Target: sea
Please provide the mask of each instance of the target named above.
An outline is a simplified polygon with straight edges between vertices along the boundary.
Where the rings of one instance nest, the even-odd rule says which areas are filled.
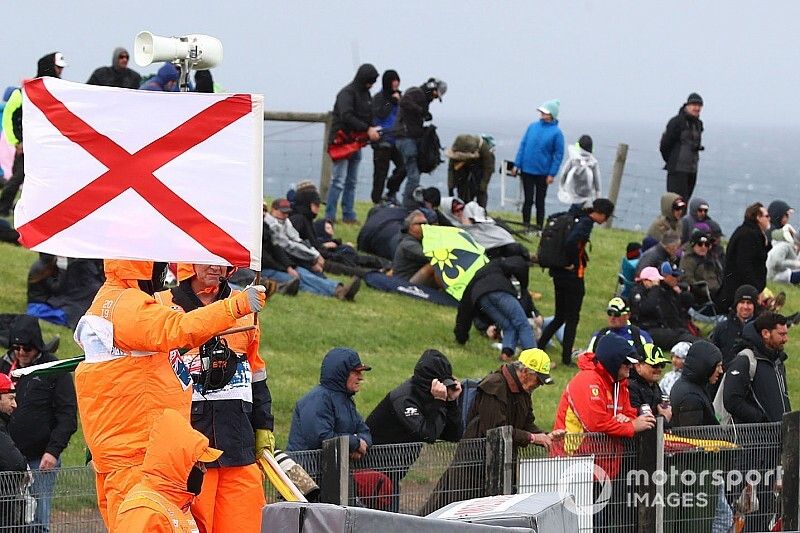
[[[696,189],[693,197],[706,199],[710,205],[709,215],[719,223],[727,237],[741,223],[746,206],[757,200],[766,205],[776,199],[782,199],[800,211],[800,167],[794,142],[798,132],[789,128],[761,127],[750,124],[710,124],[706,121]],[[664,117],[664,123],[618,122],[560,122],[566,143],[574,143],[583,134],[590,134],[594,141],[594,153],[600,163],[603,193],[607,193],[618,146],[622,143],[629,145],[618,199],[614,227],[645,231],[660,211],[660,197],[665,191],[666,180],[658,145],[665,124],[669,117]],[[265,127],[264,192],[269,197],[283,196],[298,181],[308,179],[318,183],[324,145],[322,124],[267,121]],[[456,136],[463,133],[492,135],[495,139],[497,161],[514,159],[520,139],[530,121],[527,117],[505,119],[443,118],[435,120],[443,146],[448,146]],[[489,212],[518,212],[522,200],[518,178],[500,176],[499,170],[489,183]],[[367,146],[362,152],[356,199],[369,200],[372,180],[372,150]],[[437,186],[446,195],[447,166],[445,162],[431,174],[422,176],[422,186]],[[566,210],[567,206],[558,202],[555,185],[548,191],[546,209],[548,213]]]

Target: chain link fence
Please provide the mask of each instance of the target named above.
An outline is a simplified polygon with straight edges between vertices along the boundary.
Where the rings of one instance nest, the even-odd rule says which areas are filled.
[[[574,496],[575,504],[567,509],[577,514],[581,531],[656,531],[646,525],[659,524],[664,532],[726,532],[734,519],[741,520],[747,530],[766,531],[781,510],[775,489],[782,473],[780,466],[783,441],[800,440],[800,425],[788,431],[785,423],[679,428],[663,434],[654,430],[630,439],[613,438],[600,434],[568,434],[548,451],[540,446],[512,449],[510,432],[498,431],[487,439],[465,439],[458,443],[375,445],[362,460],[350,460],[343,446],[287,454],[323,489],[322,500],[420,516],[424,516],[452,502],[499,494],[548,492]],[[0,528],[4,531],[29,531],[32,524],[42,525],[49,516],[50,532],[102,532],[106,530],[97,509],[94,476],[90,467],[71,467],[48,473],[0,473]],[[282,500],[268,483],[264,486],[268,504]],[[26,504],[33,499],[39,502],[37,517]],[[788,484],[796,486],[799,481],[787,475]]]

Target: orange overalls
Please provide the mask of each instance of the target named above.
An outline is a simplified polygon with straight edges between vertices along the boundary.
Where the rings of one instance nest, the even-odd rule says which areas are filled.
[[[183,415],[168,409],[156,421],[151,432],[148,449],[141,467],[142,479],[130,490],[119,508],[113,533],[197,533],[197,526],[189,510],[194,495],[186,490],[189,473],[196,462],[212,460],[219,457],[219,451],[209,447],[208,439],[191,427]]]
[[[179,312],[159,304],[149,295],[138,288],[138,280],[150,280],[154,263],[141,261],[106,260],[105,265],[106,282],[99,290],[91,306],[76,328],[75,339],[84,349],[86,358],[74,371],[79,412],[85,439],[93,458],[99,507],[106,525],[113,531],[117,509],[127,493],[140,479],[140,472],[153,422],[166,409],[174,409],[189,421],[191,401],[191,377],[177,349],[198,347],[217,333],[236,325],[236,320],[249,313],[249,306],[240,298],[220,301],[191,313]]]

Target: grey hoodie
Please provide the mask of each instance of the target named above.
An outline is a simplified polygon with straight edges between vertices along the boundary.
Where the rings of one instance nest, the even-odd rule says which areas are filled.
[[[600,197],[601,189],[600,171],[598,161],[592,153],[575,144],[567,147],[568,156],[561,168],[558,175],[559,184],[558,197],[562,203],[570,204],[589,202]]]
[[[800,270],[800,259],[798,255],[796,239],[791,237],[791,231],[786,229],[790,225],[786,225],[783,229],[776,229],[772,231],[772,248],[768,253],[766,262],[767,270],[767,279],[785,283],[790,283],[791,271]]]

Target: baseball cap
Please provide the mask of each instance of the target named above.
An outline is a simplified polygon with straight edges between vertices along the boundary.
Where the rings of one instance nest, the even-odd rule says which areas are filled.
[[[550,375],[550,359],[546,352],[537,348],[523,350],[520,354],[518,360],[527,368],[535,372],[541,380],[543,384],[547,385],[554,384],[554,382]]]
[[[670,276],[679,277],[683,275],[683,271],[678,268],[673,266],[672,264],[666,261],[661,264],[660,271],[662,276]]]
[[[219,459],[219,458],[223,453],[223,451],[209,446],[202,453],[198,458],[198,461],[206,463],[213,462]]]
[[[61,52],[56,52],[54,58],[54,64],[59,67],[67,67],[68,63]]]
[[[663,277],[656,268],[651,266],[652,267],[647,267],[642,270],[636,280],[637,281],[643,280],[660,281],[664,279]]]
[[[280,198],[282,199],[277,199],[272,202],[271,207],[280,211],[284,213],[289,213],[292,211],[290,201],[284,198]]]
[[[684,199],[680,197],[677,197],[672,204],[672,210],[684,209],[686,207],[686,203]]]
[[[692,344],[686,341],[681,341],[676,344],[672,347],[670,351],[672,355],[679,357],[681,359],[685,359],[689,349]]]
[[[669,361],[664,355],[662,349],[652,343],[647,343],[643,345],[644,351],[644,357],[643,362],[649,365],[655,365],[663,363],[668,363]]]
[[[697,207],[697,210],[704,210],[708,211],[709,210],[709,206],[707,203],[703,202],[704,203],[700,203]]]
[[[620,297],[615,297],[608,301],[607,307],[607,311],[614,311],[620,314],[630,313],[630,309],[624,300]]]
[[[3,373],[0,373],[0,394],[4,394],[14,392],[15,387],[9,376]]]

